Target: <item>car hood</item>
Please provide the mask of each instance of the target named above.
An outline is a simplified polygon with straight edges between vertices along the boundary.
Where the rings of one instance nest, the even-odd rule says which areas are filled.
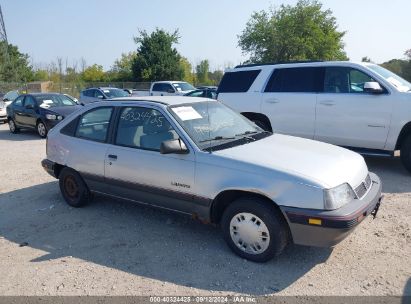
[[[43,110],[53,112],[60,115],[64,116],[64,117],[74,112],[75,111],[80,109],[84,107],[83,106],[78,105],[74,106],[69,106],[55,107],[51,107]]]
[[[349,183],[353,189],[358,186],[365,178],[368,173],[368,169],[362,156],[349,150],[333,145],[306,139],[278,134],[273,135],[257,141],[227,149],[214,152],[217,155],[227,158],[290,174],[312,182],[314,185],[326,188],[331,188],[345,183]]]

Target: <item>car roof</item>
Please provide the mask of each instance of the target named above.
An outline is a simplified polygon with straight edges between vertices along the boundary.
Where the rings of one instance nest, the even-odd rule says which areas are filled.
[[[366,66],[367,64],[363,62],[347,61],[301,61],[297,62],[280,62],[276,63],[256,64],[240,65],[235,67],[231,69],[227,69],[226,72],[234,72],[252,69],[260,69],[276,67],[305,67],[303,66],[310,67],[315,67],[338,66],[352,66],[359,65]]]
[[[36,92],[32,93],[22,94],[23,95],[29,95],[38,96],[53,95],[62,95],[64,94],[53,92]]]
[[[146,96],[142,97],[128,97],[114,98],[104,102],[105,103],[112,101],[113,101],[113,104],[118,104],[118,102],[126,102],[128,103],[136,101],[139,102],[139,101],[152,102],[161,104],[166,105],[175,105],[191,103],[195,103],[207,101],[211,101],[215,102],[216,101],[208,98],[197,97],[193,97],[189,98],[182,96]]]

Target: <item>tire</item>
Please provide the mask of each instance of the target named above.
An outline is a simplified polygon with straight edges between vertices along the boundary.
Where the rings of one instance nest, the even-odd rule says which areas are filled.
[[[36,129],[38,134],[41,138],[45,138],[47,137],[47,133],[48,133],[47,129],[45,125],[42,121],[38,121],[37,126],[36,124]]]
[[[288,227],[286,222],[279,210],[274,206],[259,198],[245,197],[236,200],[227,207],[222,216],[221,225],[224,238],[230,248],[238,255],[246,259],[256,262],[265,262],[281,254],[288,242],[289,238]],[[250,245],[253,241],[259,241],[254,243]]]
[[[9,126],[9,129],[11,133],[15,134],[20,132],[20,130],[15,123],[15,121],[14,120],[10,118],[8,122]]]
[[[267,131],[271,132],[271,131],[267,124],[264,122],[260,120],[256,119],[252,120],[257,126],[261,128],[265,131]]]
[[[400,156],[402,162],[405,168],[411,173],[411,134],[409,134],[403,141],[401,145]]]
[[[78,208],[83,206],[89,202],[91,197],[90,192],[86,184],[80,175],[75,170],[66,167],[60,172],[59,177],[59,184],[62,195],[65,200],[70,206]]]

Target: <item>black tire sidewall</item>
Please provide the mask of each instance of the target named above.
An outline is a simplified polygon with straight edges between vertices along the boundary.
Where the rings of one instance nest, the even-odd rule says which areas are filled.
[[[10,119],[9,124],[9,128],[10,132],[14,134],[19,132],[19,130],[14,120],[12,119]],[[11,123],[15,124],[14,125],[14,131],[11,131],[10,124]]]
[[[81,177],[79,173],[72,169],[65,167],[61,172],[59,176],[59,185],[62,195],[65,200],[70,206],[78,208],[84,206],[88,202],[90,198],[90,194],[87,185]],[[77,184],[79,194],[77,199],[72,199],[67,193],[64,184],[65,179],[69,176],[72,176]]]
[[[236,200],[227,207],[223,214],[221,221],[221,226],[224,238],[230,248],[238,255],[246,259],[256,262],[265,262],[280,254],[288,243],[288,236],[286,224],[282,216],[273,204],[271,207],[266,201],[256,198],[241,198]],[[268,228],[270,235],[270,242],[268,248],[263,253],[255,255],[249,254],[238,248],[233,241],[230,234],[230,223],[232,218],[237,214],[243,212],[252,213],[260,218]]]
[[[403,164],[406,169],[411,173],[411,134],[406,137],[401,146],[400,157]]]

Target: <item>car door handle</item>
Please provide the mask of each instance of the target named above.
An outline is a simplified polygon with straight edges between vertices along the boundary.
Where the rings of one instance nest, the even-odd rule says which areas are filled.
[[[320,103],[321,105],[330,106],[334,106],[335,104],[335,102],[333,101],[321,101]]]
[[[279,100],[274,98],[272,99],[267,99],[266,102],[272,104],[280,103],[279,102]]]
[[[109,159],[116,160],[117,159],[117,155],[115,155],[109,154],[108,157]]]

